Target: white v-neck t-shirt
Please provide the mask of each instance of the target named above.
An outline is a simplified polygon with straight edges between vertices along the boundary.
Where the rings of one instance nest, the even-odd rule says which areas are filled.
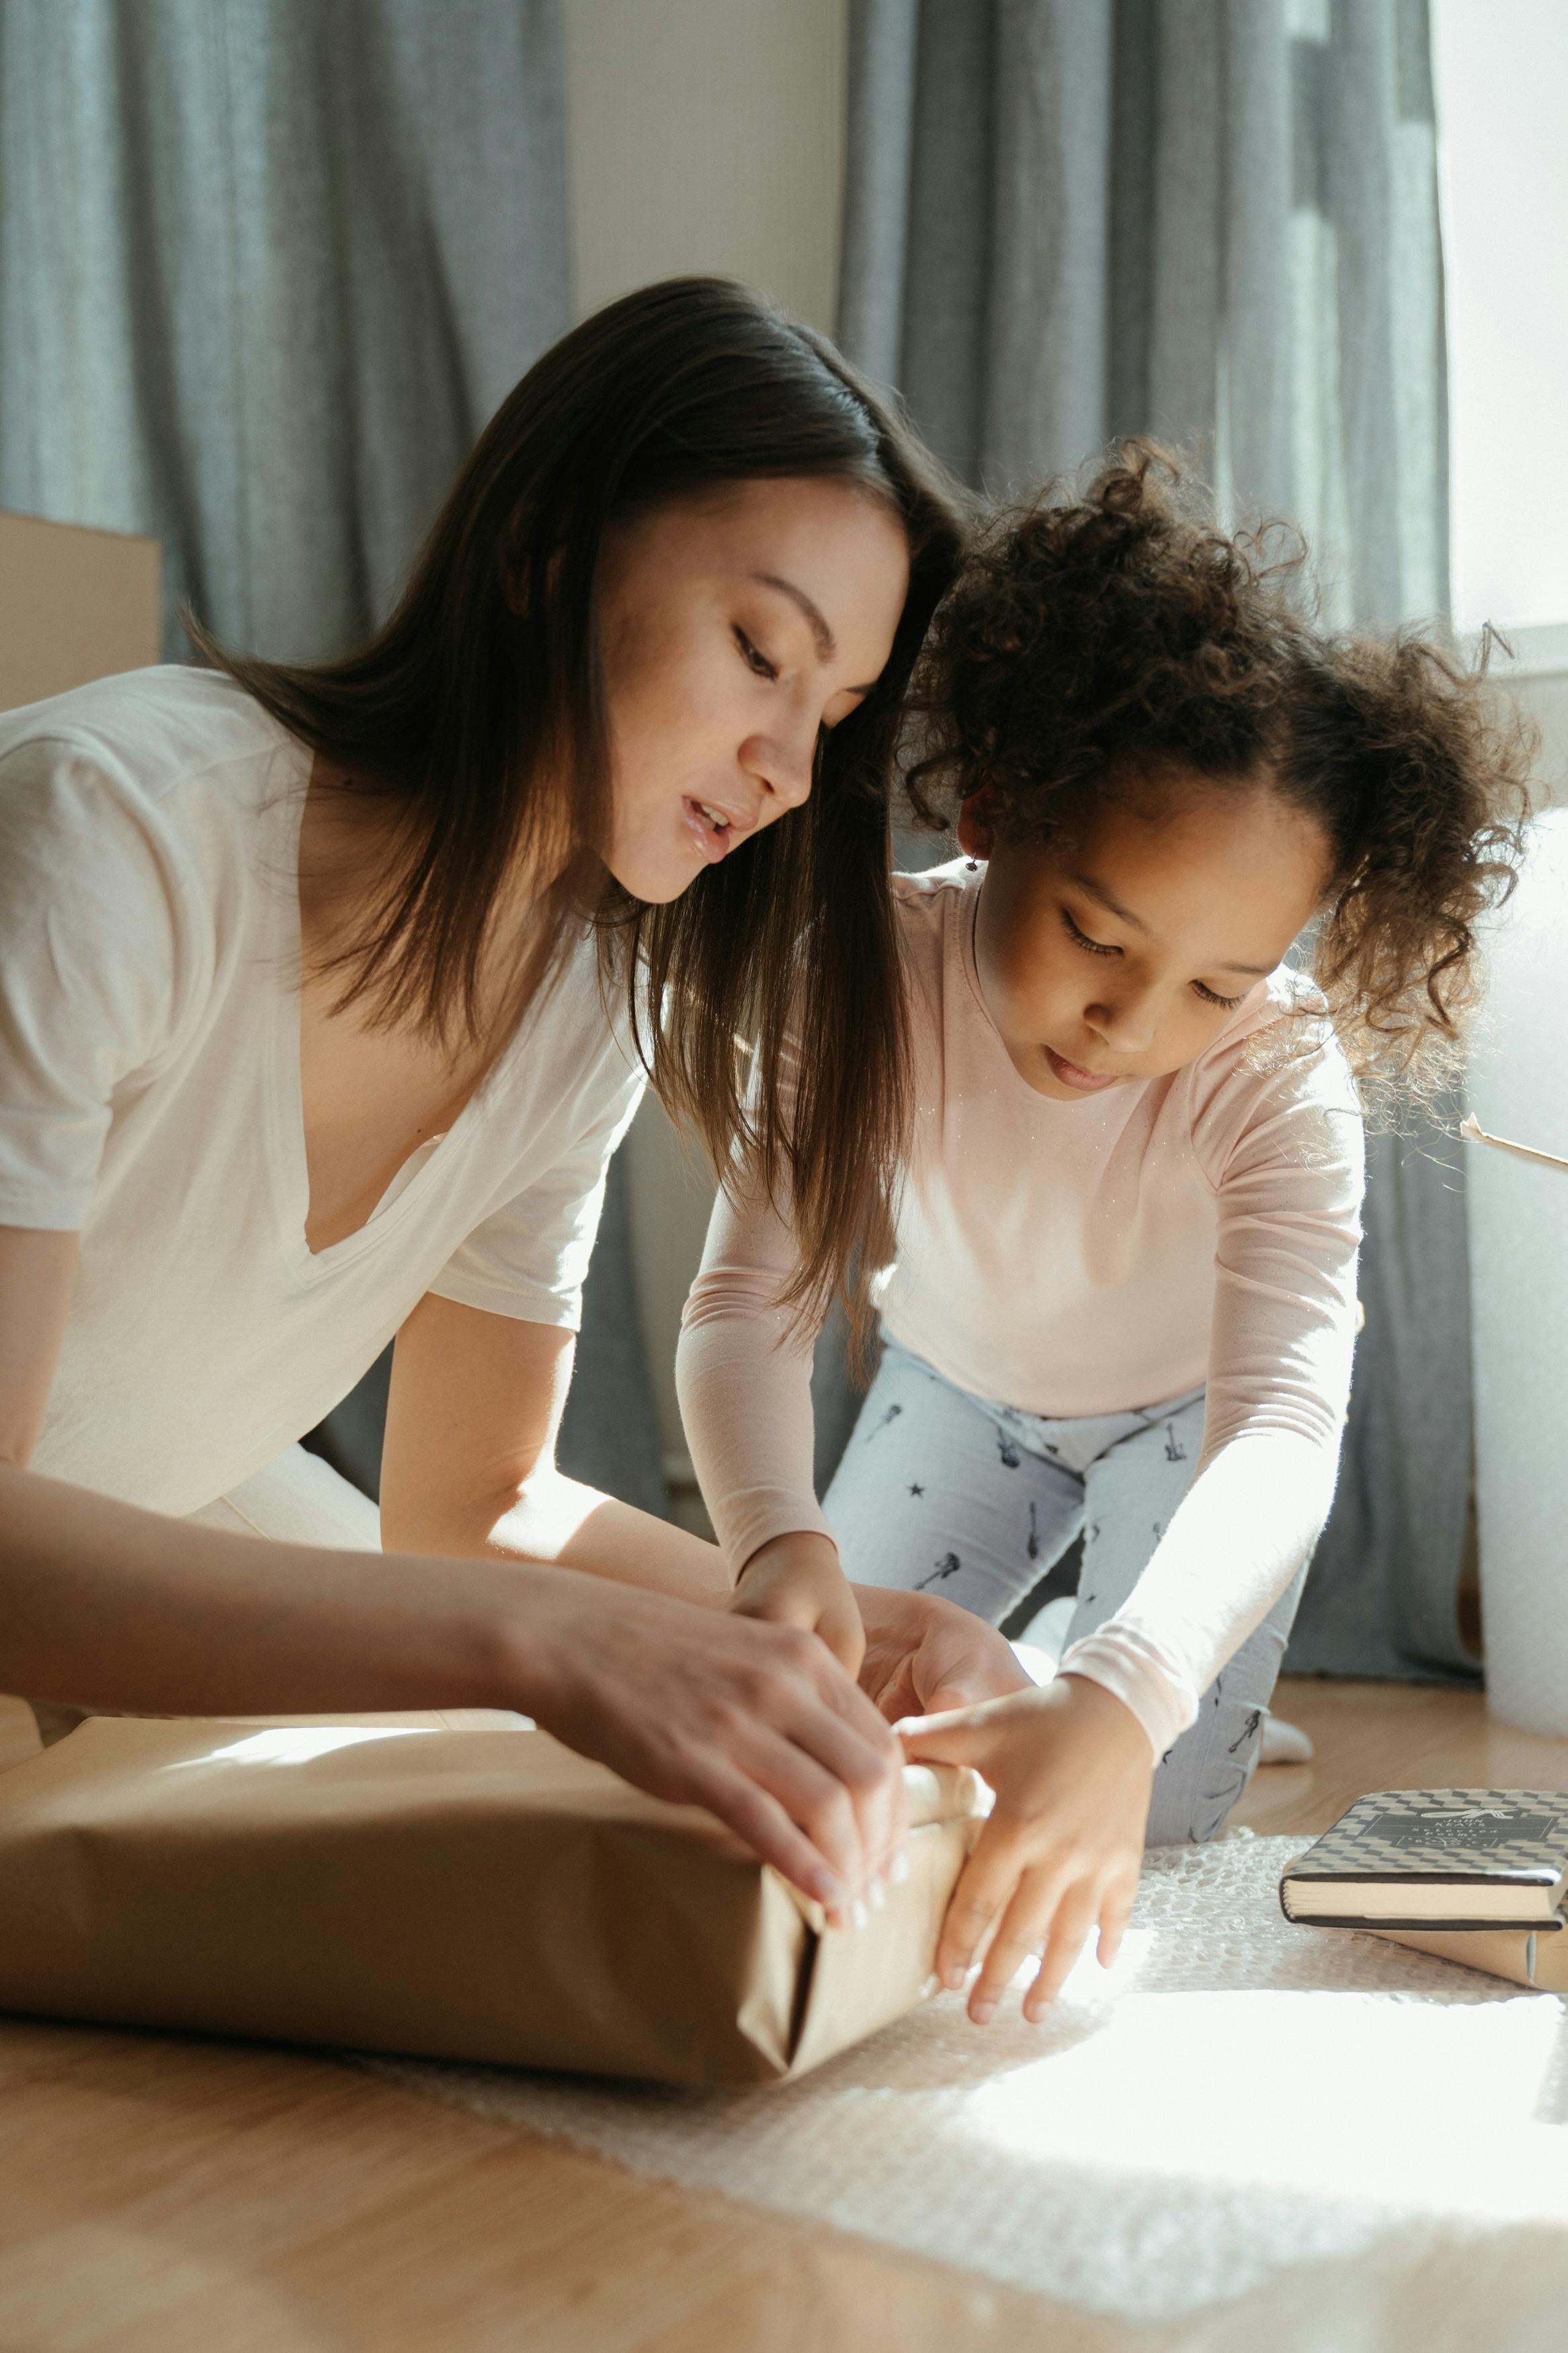
[[[636,1109],[645,1082],[619,1018],[607,1009],[588,938],[449,1130],[406,1161],[361,1229],[315,1254],[304,1240],[309,1197],[300,1077],[298,840],[310,755],[227,678],[167,667],[127,674],[0,716],[0,1225],[79,1232],[80,1261],[36,1468],[97,1491],[173,1514],[196,1511],[263,1467],[342,1399],[426,1292],[521,1320],[574,1328],[609,1157]]]

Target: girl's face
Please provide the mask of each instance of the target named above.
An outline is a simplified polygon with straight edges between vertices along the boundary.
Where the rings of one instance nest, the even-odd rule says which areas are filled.
[[[700,871],[808,797],[820,733],[857,709],[886,663],[907,594],[910,556],[900,521],[879,501],[841,480],[753,480],[637,519],[607,538],[601,572],[600,628],[610,724],[612,815],[605,864],[633,898],[659,904],[675,899]]]
[[[1197,1058],[1230,1020],[1247,994],[1279,965],[1319,903],[1329,877],[1330,848],[1321,828],[1260,782],[1231,791],[1175,777],[1153,799],[1117,798],[1094,816],[1076,842],[1042,849],[991,842],[980,804],[965,803],[958,830],[967,852],[991,858],[976,911],[975,952],[984,1001],[1016,1069],[1037,1092],[1058,1101],[1083,1101],[1120,1082],[1164,1076]]]

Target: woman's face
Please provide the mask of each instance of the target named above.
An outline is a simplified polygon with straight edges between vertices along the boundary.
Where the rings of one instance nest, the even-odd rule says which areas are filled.
[[[819,735],[856,709],[886,664],[907,593],[910,555],[901,522],[878,500],[841,481],[788,479],[744,482],[641,517],[609,535],[602,562],[599,612],[610,728],[612,813],[605,864],[633,898],[658,904],[674,900],[700,872],[808,797]]]

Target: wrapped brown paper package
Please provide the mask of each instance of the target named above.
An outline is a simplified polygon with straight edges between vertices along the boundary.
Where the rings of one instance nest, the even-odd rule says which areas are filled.
[[[826,1929],[819,1912],[700,1810],[660,1804],[523,1723],[455,1730],[436,1718],[288,1725],[95,1718],[0,1779],[0,2008],[31,2014],[185,2029],[704,2084],[763,2083],[803,2073],[919,2002],[977,1805],[977,1785],[969,1774],[909,1767],[910,1875],[860,1932]]]

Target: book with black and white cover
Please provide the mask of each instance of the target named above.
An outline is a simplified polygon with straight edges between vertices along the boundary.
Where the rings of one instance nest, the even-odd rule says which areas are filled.
[[[1426,1789],[1375,1792],[1359,1799],[1325,1836],[1287,1867],[1280,1883],[1281,1905],[1288,1919],[1314,1925],[1370,1927],[1531,1929],[1550,1934],[1563,1925],[1560,1908],[1568,1897],[1568,1793],[1486,1789]]]

